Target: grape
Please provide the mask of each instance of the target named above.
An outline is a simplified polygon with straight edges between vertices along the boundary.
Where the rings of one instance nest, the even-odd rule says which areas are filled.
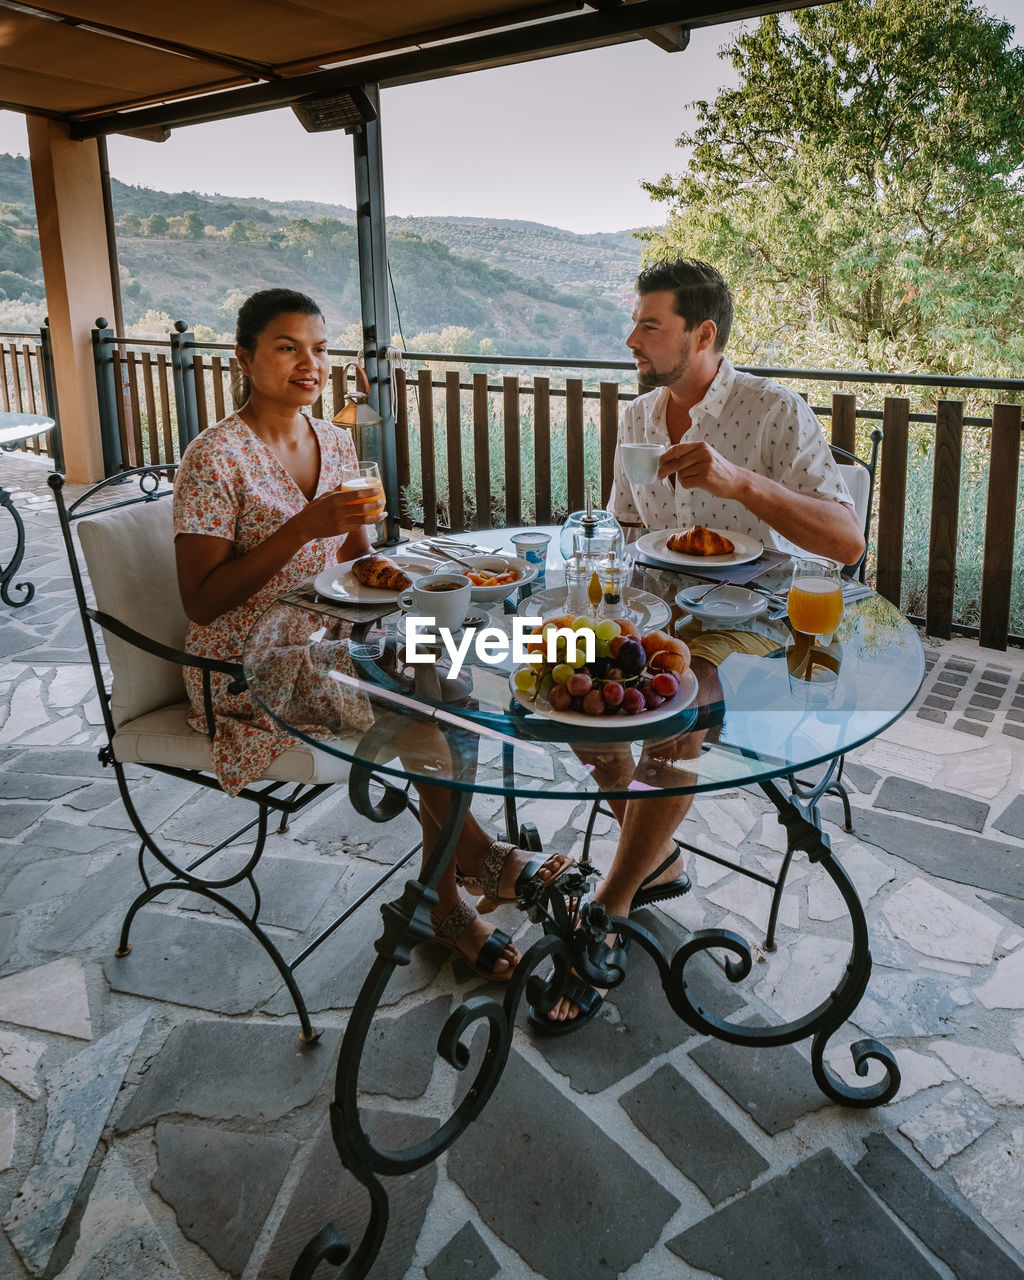
[[[596,620],[592,617],[584,615],[580,615],[575,618],[571,624],[572,630],[577,631],[587,629],[596,631],[598,624]]]
[[[608,706],[613,708],[619,706],[623,701],[625,691],[622,685],[616,681],[609,681],[604,684],[602,691],[603,699]]]
[[[621,629],[618,623],[612,619],[605,619],[597,624],[595,630],[595,634],[598,640],[609,641],[619,636]]]
[[[574,696],[581,696],[587,693],[592,687],[592,680],[590,675],[585,671],[576,671],[566,683],[567,690]]]
[[[537,674],[533,671],[527,668],[521,668],[515,672],[514,681],[516,689],[525,692],[531,692],[536,688],[537,682]]]
[[[574,674],[574,668],[568,664],[562,663],[553,667],[551,674],[552,678],[557,685],[565,685]]]
[[[570,709],[572,704],[572,698],[567,689],[564,685],[555,684],[548,695],[548,700],[552,709],[556,711],[566,711]]]
[[[605,701],[600,690],[596,688],[592,688],[589,692],[584,695],[582,702],[582,709],[585,714],[592,716],[599,716],[603,714],[605,710]]]
[[[644,696],[637,688],[629,687],[624,692],[623,699],[621,704],[621,708],[624,713],[630,715],[636,714],[645,709],[646,704]]]
[[[646,708],[652,710],[663,704],[667,700],[652,687],[643,691],[643,696]]]
[[[637,674],[642,671],[645,665],[646,657],[642,646],[637,640],[629,639],[620,646],[616,656],[618,663],[626,674]]]
[[[609,666],[605,673],[606,679],[613,681],[619,681],[623,680],[625,673],[621,667],[617,666]]]
[[[667,698],[673,697],[679,688],[676,676],[669,672],[660,672],[652,679],[652,686],[662,697]]]
[[[595,657],[599,659],[602,658],[608,658],[610,655],[610,647],[609,642],[598,638],[595,644]]]

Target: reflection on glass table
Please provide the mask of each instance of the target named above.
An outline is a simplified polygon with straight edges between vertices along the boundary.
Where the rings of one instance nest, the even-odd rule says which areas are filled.
[[[917,633],[888,602],[873,594],[849,605],[829,645],[794,636],[785,619],[763,614],[741,627],[697,630],[720,654],[716,680],[660,715],[603,715],[588,724],[584,716],[539,713],[528,692],[516,693],[514,641],[517,625],[531,627],[529,586],[509,614],[494,609],[483,626],[463,630],[413,656],[398,631],[377,661],[354,661],[354,675],[335,661],[341,637],[330,613],[309,636],[307,672],[327,689],[342,679],[364,697],[374,725],[365,733],[317,743],[350,762],[352,803],[378,822],[388,818],[387,790],[415,783],[446,787],[451,792],[450,821],[418,880],[408,883],[401,899],[382,908],[383,930],[343,1042],[336,1079],[334,1136],[343,1162],[369,1189],[374,1207],[360,1248],[378,1248],[388,1210],[381,1176],[417,1169],[442,1153],[476,1116],[497,1085],[510,1050],[517,1012],[524,999],[543,1010],[561,996],[574,970],[604,988],[624,980],[605,937],[615,934],[651,957],[670,1007],[693,1029],[732,1044],[767,1047],[809,1040],[813,1077],[829,1099],[853,1107],[877,1106],[895,1097],[901,1079],[893,1054],[874,1039],[860,1039],[849,1048],[860,1084],[852,1084],[824,1062],[828,1043],[851,1017],[866,989],[872,965],[867,926],[860,900],[822,829],[815,792],[804,796],[795,781],[803,771],[835,762],[888,727],[911,704],[924,673],[923,651]],[[754,970],[755,948],[730,928],[706,929],[665,942],[632,916],[610,918],[591,896],[598,871],[589,861],[589,846],[577,868],[518,903],[542,928],[541,938],[524,953],[501,1004],[478,995],[448,1015],[437,1040],[443,1056],[455,1063],[481,1021],[488,1027],[488,1050],[456,1108],[425,1142],[401,1152],[379,1150],[364,1127],[357,1081],[374,1019],[411,947],[431,941],[424,926],[433,887],[450,857],[474,792],[502,796],[509,839],[529,842],[532,833],[518,825],[516,802],[539,797],[550,803],[602,802],[717,791],[754,785],[770,800],[787,835],[782,871],[798,853],[831,882],[843,900],[850,938],[849,959],[833,989],[803,1016],[772,1023],[725,1017],[693,996],[694,967],[710,954],[723,959],[727,980],[740,985]],[[302,727],[287,722],[288,692],[277,652],[294,606],[281,602],[264,614],[248,638],[244,660],[250,691],[283,724],[302,738]],[[674,571],[637,568],[631,587],[670,603],[689,580]],[[538,598],[555,609],[562,576],[550,566]],[[782,568],[760,585],[778,591],[789,574]],[[307,1260],[329,1258],[323,1232]],[[768,886],[776,882],[737,863],[728,864]],[[501,547],[508,531],[475,532]],[[601,786],[611,760],[618,784]]]

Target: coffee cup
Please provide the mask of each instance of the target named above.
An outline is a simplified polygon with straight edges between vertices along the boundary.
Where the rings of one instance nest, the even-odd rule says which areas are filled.
[[[639,442],[641,443],[620,443],[619,452],[625,474],[631,483],[640,484],[650,484],[656,481],[660,459],[665,447],[660,444]]]
[[[437,573],[419,577],[413,582],[412,587],[399,597],[400,607],[409,614],[434,619],[436,628],[459,629],[469,610],[471,598],[472,582],[465,575],[453,573]]]

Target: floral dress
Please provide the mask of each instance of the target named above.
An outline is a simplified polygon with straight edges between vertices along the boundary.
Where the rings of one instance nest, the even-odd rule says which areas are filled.
[[[236,413],[201,433],[185,450],[175,481],[173,500],[174,534],[202,534],[230,539],[235,557],[252,550],[306,505],[306,497],[276,456]],[[225,791],[233,796],[262,774],[274,758],[296,743],[247,693],[230,694],[231,677],[214,673],[211,681],[215,728],[212,751],[215,772]],[[308,635],[323,619],[312,613],[295,616],[294,634],[283,637],[279,652],[282,696],[276,709],[294,726],[317,736],[369,728],[373,718],[366,700],[341,686],[308,677]],[[282,594],[293,591],[336,562],[344,536],[310,541],[249,600],[207,625],[190,623],[185,648],[190,654],[230,661],[241,661],[245,640],[254,623]],[[344,466],[356,461],[356,450],[348,431],[309,417],[321,453],[316,498],[339,486]],[[201,673],[186,667],[184,675],[191,705],[190,726],[206,734]],[[331,658],[343,671],[353,672],[343,645]]]

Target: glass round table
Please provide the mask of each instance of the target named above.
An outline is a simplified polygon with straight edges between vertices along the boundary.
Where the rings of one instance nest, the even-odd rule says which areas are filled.
[[[626,977],[607,935],[645,951],[656,965],[667,1001],[679,1017],[699,1032],[739,1045],[776,1046],[809,1039],[813,1077],[826,1095],[847,1107],[875,1107],[895,1097],[901,1079],[893,1054],[875,1039],[860,1039],[849,1048],[861,1086],[841,1077],[824,1061],[827,1043],[854,1012],[866,989],[872,965],[864,910],[822,827],[818,803],[826,791],[841,795],[849,826],[849,807],[841,781],[843,755],[876,737],[907,709],[924,678],[924,654],[918,634],[892,604],[870,591],[853,588],[837,631],[827,642],[792,632],[785,618],[786,564],[764,574],[752,585],[767,603],[757,618],[719,628],[682,616],[675,595],[692,580],[667,569],[636,565],[626,602],[652,623],[668,618],[661,634],[686,636],[696,652],[713,652],[720,665],[677,674],[677,692],[649,710],[591,717],[579,710],[555,711],[544,697],[516,687],[515,675],[538,619],[558,610],[560,574],[554,558],[546,575],[464,630],[438,637],[404,615],[375,659],[348,652],[354,639],[375,638],[364,614],[354,637],[344,609],[292,597],[268,609],[248,637],[243,664],[251,693],[288,732],[350,762],[350,798],[359,812],[384,822],[409,806],[409,788],[441,788],[449,801],[440,837],[400,899],[382,907],[383,935],[345,1033],[337,1075],[334,1134],[343,1162],[387,1205],[378,1177],[410,1171],[437,1157],[479,1113],[501,1077],[522,997],[543,1012],[553,1007],[575,971],[610,989]],[[531,884],[516,901],[543,930],[519,963],[502,1003],[476,995],[451,1014],[439,1038],[439,1050],[453,1065],[466,1064],[464,1040],[481,1021],[488,1026],[488,1047],[473,1084],[429,1140],[403,1151],[380,1151],[361,1125],[355,1084],[370,1025],[396,966],[407,962],[412,947],[433,940],[430,908],[475,793],[503,796],[508,839],[539,851],[539,833],[517,821],[517,802],[534,798],[601,804],[708,793],[755,786],[772,802],[787,840],[779,871],[772,878],[737,860],[726,865],[771,887],[772,905],[763,949],[771,950],[787,870],[798,853],[830,879],[842,897],[850,933],[850,956],[834,988],[801,1017],[770,1024],[730,1021],[693,997],[687,969],[702,953],[717,957],[730,983],[740,983],[752,972],[755,951],[731,928],[700,929],[670,951],[637,917],[608,916],[592,896],[599,872],[590,861],[589,824],[582,859],[550,889]],[[311,692],[321,710],[337,703],[359,698],[366,730],[329,734],[302,724]],[[340,1247],[322,1239],[317,1258],[327,1258]],[[545,979],[535,971],[546,962],[554,971]],[[363,1245],[381,1228],[375,1217]]]

